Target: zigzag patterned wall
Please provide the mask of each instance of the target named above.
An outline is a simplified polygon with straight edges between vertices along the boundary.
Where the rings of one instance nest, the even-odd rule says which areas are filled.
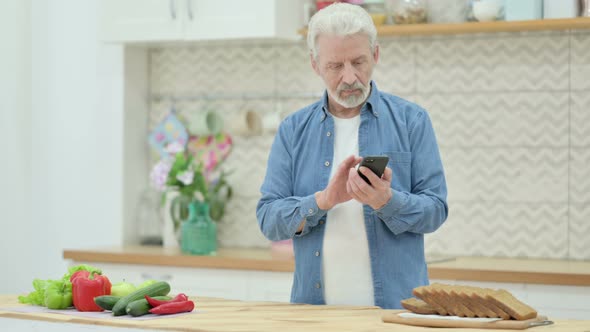
[[[590,33],[582,31],[560,32],[482,34],[445,37],[391,38],[381,40],[381,58],[373,77],[381,89],[415,101],[429,110],[436,130],[448,182],[450,211],[448,221],[436,232],[426,236],[426,252],[432,255],[466,255],[590,259],[590,133]],[[282,43],[200,44],[189,47],[155,48],[151,50],[151,89],[154,96],[218,96],[210,99],[195,98],[177,102],[176,107],[185,116],[207,109],[217,111],[228,124],[244,110],[254,110],[264,115],[277,112],[283,117],[315,100],[309,97],[323,92],[322,82],[311,69],[304,42]],[[260,233],[256,222],[255,208],[273,134],[268,133],[255,137],[234,136],[234,149],[225,166],[233,171],[230,180],[237,193],[220,225],[220,243],[225,246],[266,247],[270,244]],[[155,125],[171,106],[167,100],[153,99],[150,112],[150,124]],[[260,96],[259,99],[241,99],[241,95]]]

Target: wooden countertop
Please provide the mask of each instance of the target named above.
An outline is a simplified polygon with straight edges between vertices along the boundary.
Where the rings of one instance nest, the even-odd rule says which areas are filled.
[[[10,318],[46,321],[66,324],[70,323],[108,326],[126,328],[136,328],[179,331],[282,331],[386,331],[409,332],[426,331],[431,329],[381,322],[381,316],[393,310],[383,310],[377,307],[335,306],[321,306],[266,302],[247,302],[208,298],[191,298],[195,301],[197,313],[174,317],[146,320],[121,319],[112,317],[104,318],[93,318],[51,313],[22,313],[1,309],[19,306],[16,296],[0,296],[0,318]],[[554,325],[534,327],[534,331],[571,332],[587,331],[590,321],[556,320]],[[489,330],[445,328],[445,332],[496,331],[502,330]]]
[[[430,279],[520,283],[586,286],[590,286],[590,261],[574,261],[538,259],[495,258],[485,257],[435,257],[427,259]],[[293,257],[282,254],[275,254],[266,249],[221,248],[216,256],[198,256],[182,254],[179,250],[173,250],[160,247],[140,246],[128,246],[97,249],[71,250],[64,250],[63,257],[79,262],[90,263],[100,263],[136,264],[183,267],[289,272],[294,271],[294,262]]]

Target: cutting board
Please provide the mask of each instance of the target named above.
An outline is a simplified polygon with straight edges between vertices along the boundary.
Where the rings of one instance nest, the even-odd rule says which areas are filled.
[[[399,316],[402,312],[396,312],[394,313],[388,313],[382,316],[382,321],[386,323],[393,323],[416,326],[427,327],[438,327],[461,328],[494,329],[502,329],[523,330],[535,326],[548,325],[553,323],[552,321],[548,321],[546,316],[539,316],[532,319],[519,321],[515,320],[501,320],[490,322],[486,322],[471,320],[451,320],[422,317],[416,318],[403,317]]]

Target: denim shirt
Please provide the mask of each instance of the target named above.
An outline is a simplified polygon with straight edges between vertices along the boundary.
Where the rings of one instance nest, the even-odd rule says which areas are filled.
[[[400,300],[411,297],[413,288],[428,284],[428,274],[425,260],[423,235],[437,230],[446,219],[448,212],[446,182],[434,131],[427,112],[415,104],[395,96],[378,91],[375,83],[371,82],[372,89],[369,98],[360,111],[361,122],[358,134],[359,156],[378,155],[387,155],[389,159],[388,167],[392,169],[391,191],[393,196],[386,205],[376,211],[368,205],[363,205],[365,223],[369,248],[375,305],[388,309],[401,307]],[[267,238],[273,241],[293,239],[295,258],[295,269],[291,295],[291,303],[325,304],[322,283],[322,250],[327,211],[319,209],[314,194],[327,187],[332,165],[334,142],[334,123],[332,115],[328,111],[328,98],[325,92],[324,97],[319,101],[292,114],[283,120],[275,137],[269,156],[265,178],[261,188],[262,196],[257,206],[257,217],[260,229]],[[305,227],[300,233],[296,233],[301,223],[305,219]]]

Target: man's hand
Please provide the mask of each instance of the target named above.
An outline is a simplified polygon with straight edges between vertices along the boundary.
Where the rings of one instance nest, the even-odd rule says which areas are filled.
[[[392,170],[387,167],[384,172],[382,178],[377,177],[369,168],[363,166],[359,168],[360,172],[366,177],[368,178],[371,184],[369,184],[360,177],[356,169],[349,169],[348,180],[346,184],[347,192],[351,197],[363,204],[367,204],[376,210],[379,209],[389,202],[392,196],[391,188]]]
[[[336,205],[352,199],[351,195],[347,192],[347,183],[349,176],[349,170],[354,170],[354,168],[363,158],[351,155],[342,162],[331,179],[327,187],[322,191],[316,193],[315,197],[319,208],[323,210],[328,210],[332,208]]]

